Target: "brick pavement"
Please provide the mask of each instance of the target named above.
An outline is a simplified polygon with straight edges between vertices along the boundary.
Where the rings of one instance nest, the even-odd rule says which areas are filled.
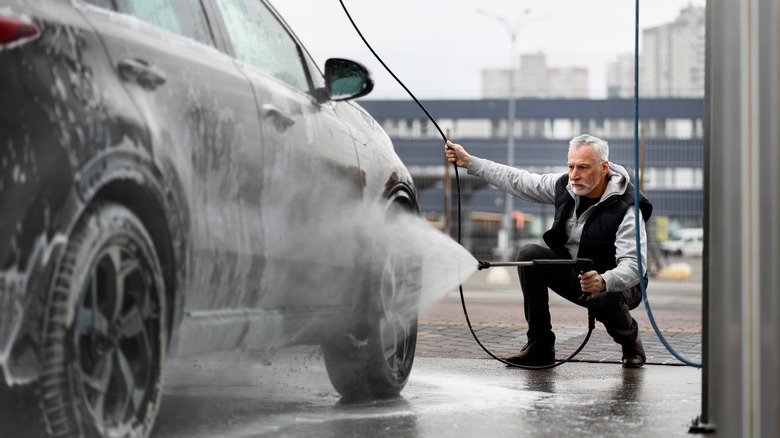
[[[466,324],[459,298],[450,296],[424,312],[420,319],[417,347],[417,355],[421,357],[466,358],[490,358],[474,340]],[[476,333],[483,345],[499,357],[516,353],[525,342],[525,333],[527,326],[522,315],[522,302],[517,300],[498,302],[482,302],[466,298],[468,314]],[[653,306],[652,311],[661,332],[671,346],[679,355],[692,362],[701,363],[701,311],[700,306]],[[558,360],[566,357],[579,347],[587,333],[587,314],[584,309],[569,303],[551,300],[551,313],[557,338],[556,348]],[[631,313],[639,324],[648,364],[684,365],[666,349],[653,330],[644,307],[641,305]],[[573,361],[620,363],[621,349],[606,332],[603,326],[597,322],[589,342]]]

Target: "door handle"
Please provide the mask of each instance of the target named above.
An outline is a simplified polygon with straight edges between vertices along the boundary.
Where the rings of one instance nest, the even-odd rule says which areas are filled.
[[[283,111],[271,104],[266,103],[262,105],[262,113],[263,117],[272,119],[272,123],[273,123],[277,130],[281,131],[285,130],[294,124],[296,122],[293,118]]]
[[[129,82],[134,82],[138,84],[143,88],[149,90],[153,90],[166,82],[166,77],[164,73],[144,60],[135,58],[126,58],[119,62],[118,67],[119,72],[123,80]]]

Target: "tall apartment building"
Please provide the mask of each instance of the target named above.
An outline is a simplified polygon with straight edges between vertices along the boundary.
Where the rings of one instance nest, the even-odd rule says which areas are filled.
[[[545,53],[536,53],[520,55],[520,67],[515,71],[515,97],[520,98],[588,98],[588,69],[581,67],[569,67],[553,68],[547,66]],[[509,96],[509,85],[510,73],[509,69],[483,69],[482,74],[482,98],[505,98]]]
[[[547,74],[547,82],[549,93],[547,97],[552,98],[589,98],[588,87],[588,69],[581,67],[565,67],[563,68],[556,68],[548,69]]]
[[[634,94],[634,54],[620,54],[613,61],[608,63],[607,68],[607,98],[631,98]]]
[[[688,6],[682,9],[677,19],[673,22],[643,30],[642,47],[640,61],[640,96],[647,97],[702,97],[704,93],[705,41],[705,7]]]
[[[509,95],[510,79],[510,69],[483,69],[481,72],[481,93],[482,97],[487,99],[492,98],[505,98]]]

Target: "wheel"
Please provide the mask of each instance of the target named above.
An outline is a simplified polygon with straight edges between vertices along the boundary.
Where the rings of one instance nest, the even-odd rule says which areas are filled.
[[[144,437],[149,434],[158,411],[162,390],[162,366],[166,344],[165,292],[161,268],[152,240],[137,217],[119,205],[101,204],[90,208],[72,233],[47,306],[48,318],[43,345],[44,370],[42,380],[42,405],[48,433],[55,437]]]
[[[411,257],[407,254],[385,254],[374,259],[366,270],[364,294],[354,313],[354,317],[346,334],[323,340],[322,347],[325,364],[331,382],[336,390],[346,399],[377,399],[397,396],[405,386],[412,368],[416,346],[418,321],[417,317],[420,291],[420,258]]]

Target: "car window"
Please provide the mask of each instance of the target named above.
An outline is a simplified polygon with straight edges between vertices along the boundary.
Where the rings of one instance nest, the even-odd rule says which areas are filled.
[[[88,0],[88,2],[98,6],[116,10],[136,17],[141,20],[176,34],[181,35],[211,46],[215,45],[201,2],[197,0],[114,0],[115,8],[111,6],[110,1],[102,0]]]
[[[308,82],[300,51],[296,42],[270,10],[260,0],[218,0],[217,4],[223,17],[237,58],[242,61],[304,92],[309,90]]]

